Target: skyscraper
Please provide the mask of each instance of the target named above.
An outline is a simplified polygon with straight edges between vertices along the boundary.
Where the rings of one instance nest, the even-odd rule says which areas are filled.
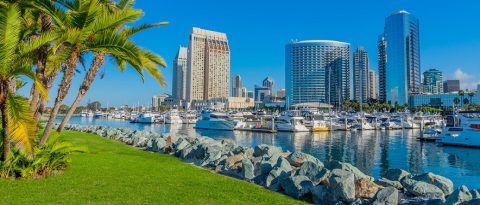
[[[269,88],[270,92],[270,95],[274,95],[274,80],[270,77],[266,77],[262,82],[262,86],[265,87]]]
[[[441,71],[436,69],[429,69],[422,74],[424,75],[423,82],[424,92],[436,94],[440,94],[443,93],[443,75]]]
[[[277,97],[281,98],[285,98],[286,94],[286,90],[284,89],[279,89],[277,92]]]
[[[193,27],[190,37],[189,50],[188,54],[187,85],[187,101],[198,100],[206,100],[217,97],[225,97],[230,96],[230,50],[226,34]]]
[[[375,71],[370,69],[369,72],[368,78],[369,86],[368,84],[369,90],[369,96],[368,94],[369,99],[377,99],[377,91],[378,87],[376,74]]]
[[[232,92],[232,96],[235,97],[242,97],[242,80],[240,76],[241,75],[235,75],[233,78]]]
[[[305,41],[292,42],[286,45],[286,70],[285,68],[286,96],[289,104],[312,102],[328,103],[338,107],[346,100],[350,99],[350,44],[342,42],[325,40],[309,40]]]
[[[358,47],[354,53],[353,66],[353,92],[354,99],[358,102],[367,103],[369,96],[369,63],[368,54],[366,50],[362,47]]]
[[[183,47],[180,46],[177,54],[175,57],[173,64],[173,76],[172,85],[173,83],[172,93],[173,97],[180,100],[186,100],[187,82],[187,48]]]
[[[379,93],[379,98],[378,98],[380,102],[386,102],[386,52],[386,43],[385,38],[383,35],[379,36],[378,45],[378,61],[379,81],[378,91]]]
[[[248,96],[247,97],[248,93],[247,88],[245,87],[242,88],[242,93],[241,97],[247,98]]]
[[[384,33],[382,34],[380,43],[384,45],[379,45],[379,51],[382,46],[386,49],[382,56],[379,56],[379,60],[386,60],[380,63],[385,63],[385,66],[381,66],[379,61],[379,69],[385,69],[380,72],[380,76],[385,72],[385,80],[381,80],[380,91],[385,92],[386,100],[392,104],[397,103],[401,105],[408,103],[408,95],[419,93],[421,89],[420,58],[419,20],[411,14],[402,10],[391,15],[385,19]]]
[[[448,80],[443,83],[444,93],[458,92],[460,89],[460,81],[458,80]]]

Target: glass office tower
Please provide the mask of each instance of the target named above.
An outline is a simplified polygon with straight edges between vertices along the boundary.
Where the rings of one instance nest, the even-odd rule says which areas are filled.
[[[379,56],[379,59],[385,59],[385,66],[379,66],[379,69],[386,69],[380,72],[380,74],[385,73],[385,81],[380,81],[381,85],[380,91],[383,91],[386,98],[386,102],[393,104],[397,103],[401,105],[408,103],[408,96],[414,94],[420,93],[421,89],[420,56],[419,20],[411,14],[405,11],[400,11],[395,13],[394,13],[385,19],[384,33],[381,35],[382,43],[385,49],[384,56]],[[382,98],[382,93],[380,95]]]
[[[320,40],[309,40],[305,41],[292,42],[286,45],[286,70],[286,95],[289,105],[300,103],[311,102],[327,103],[338,107],[346,100],[350,99],[350,44],[336,41]]]

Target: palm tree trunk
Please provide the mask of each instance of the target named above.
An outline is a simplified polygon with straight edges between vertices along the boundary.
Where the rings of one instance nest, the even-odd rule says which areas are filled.
[[[79,56],[77,55],[79,55],[78,51],[74,49],[67,61],[61,83],[59,86],[57,95],[54,106],[50,114],[50,116],[41,139],[40,144],[45,144],[48,139],[50,133],[55,121],[62,102],[67,94],[71,85],[77,63]]]
[[[105,54],[106,53],[102,52],[95,56],[91,65],[87,73],[84,78],[83,82],[79,89],[79,91],[74,102],[72,104],[65,117],[63,118],[61,123],[57,129],[57,132],[61,132],[66,124],[70,119],[77,107],[80,102],[92,84],[98,72],[105,61]]]
[[[46,78],[45,80],[47,70],[46,67],[48,56],[48,45],[43,45],[38,51],[38,57],[36,74],[37,78],[41,81],[44,86],[46,87]],[[37,111],[39,107],[39,103],[44,100],[42,100],[39,94],[39,92],[35,85],[33,83],[31,91],[31,107],[33,112]],[[41,31],[44,32],[51,30],[52,24],[52,22],[51,17],[43,12],[42,13],[41,11],[40,16],[42,22],[42,26]]]
[[[60,72],[60,69],[59,69],[48,75],[50,76],[45,77],[45,82],[44,80],[43,84],[47,93],[49,93],[49,92],[53,86],[54,81]],[[39,98],[38,101],[37,108],[35,109],[36,111],[34,114],[34,118],[38,123],[38,121],[46,110],[46,101]]]
[[[7,126],[8,120],[6,105],[4,98],[3,101],[0,106],[0,108],[2,119],[2,134],[3,138],[2,151],[1,161],[5,161],[7,158],[10,152],[10,144],[8,128]]]

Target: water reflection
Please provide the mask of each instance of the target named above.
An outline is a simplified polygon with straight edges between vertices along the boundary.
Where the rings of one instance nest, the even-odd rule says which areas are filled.
[[[315,156],[324,161],[337,160],[349,162],[367,174],[377,177],[384,173],[390,168],[402,168],[414,173],[421,173],[429,171],[448,177],[458,186],[464,184],[477,189],[480,183],[480,149],[474,149],[451,147],[440,147],[433,143],[425,143],[417,141],[415,137],[420,134],[419,130],[392,130],[382,131],[305,133],[259,133],[240,131],[229,131],[195,130],[192,125],[157,125],[133,124],[119,120],[110,120],[74,117],[70,122],[74,124],[85,124],[104,125],[114,127],[126,127],[139,130],[147,130],[162,133],[177,133],[192,136],[206,136],[217,139],[228,139],[236,141],[239,145],[252,146],[260,144],[268,144],[281,147],[285,150],[294,151],[299,150]]]

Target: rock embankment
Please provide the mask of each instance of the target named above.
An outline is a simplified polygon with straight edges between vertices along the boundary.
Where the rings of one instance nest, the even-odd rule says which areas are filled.
[[[480,195],[477,190],[470,190],[464,186],[455,189],[452,181],[444,177],[430,173],[415,175],[400,169],[390,169],[381,178],[376,180],[372,177],[365,174],[351,164],[337,161],[323,162],[307,153],[285,151],[278,147],[262,144],[252,148],[238,145],[228,140],[216,140],[206,137],[197,137],[166,134],[162,135],[146,131],[137,131],[125,128],[113,128],[100,126],[67,125],[65,129],[94,134],[110,139],[115,140],[150,151],[174,155],[182,160],[213,171],[222,174],[248,181],[272,190],[283,193],[294,198],[317,204],[373,204],[377,205],[396,204],[446,204],[451,205],[466,204],[471,205],[480,203]]]

